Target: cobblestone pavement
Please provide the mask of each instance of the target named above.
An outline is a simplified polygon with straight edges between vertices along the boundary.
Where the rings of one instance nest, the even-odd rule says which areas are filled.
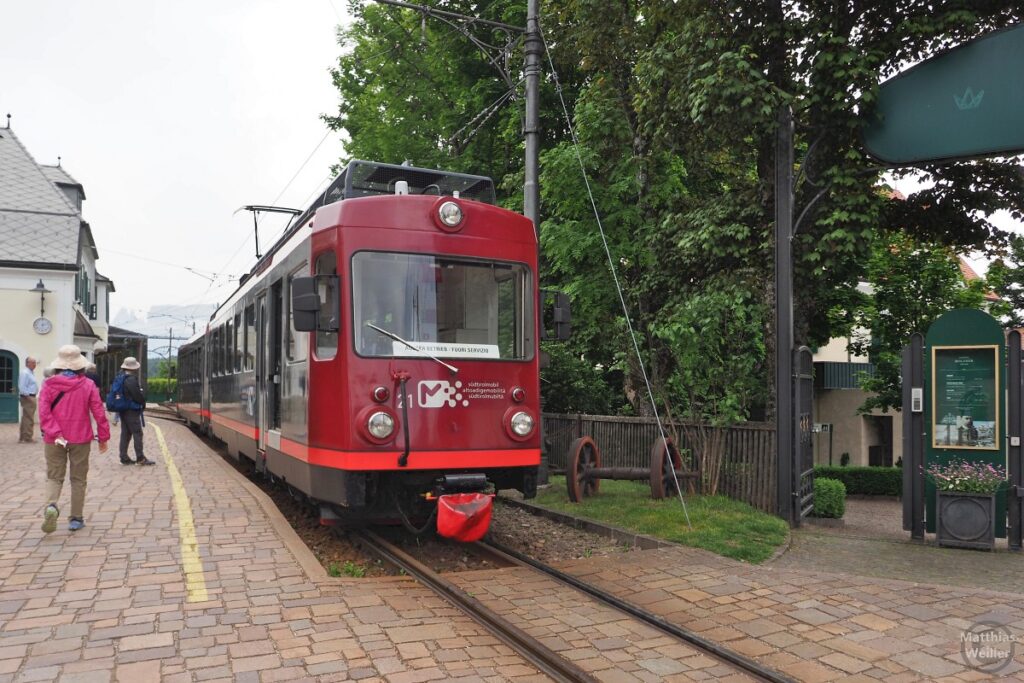
[[[45,537],[40,530],[43,482],[41,445],[16,445],[16,425],[0,425],[0,603],[0,681],[171,681],[387,680],[397,683],[436,680],[543,680],[542,676],[475,623],[409,579],[330,579],[265,496],[178,424],[154,419],[146,431],[146,449],[156,468],[122,467],[113,455],[93,454],[84,530],[70,534],[63,516],[57,532]],[[836,574],[744,565],[694,549],[674,548],[575,561],[561,568],[591,580],[648,609],[801,680],[978,680],[986,677],[966,666],[960,652],[960,633],[976,621],[997,621],[1018,637],[1024,635],[1024,605],[1019,594],[948,588]],[[721,665],[521,568],[458,574],[467,591],[599,677],[607,681],[721,680],[729,674]],[[1001,674],[1024,676],[1024,645],[1017,644],[1016,657]],[[162,455],[156,427],[165,438],[170,459]],[[186,505],[174,492],[188,492]]]
[[[114,454],[92,455],[83,531],[69,533],[64,515],[56,532],[45,537],[40,530],[44,474],[41,444],[17,445],[17,425],[0,425],[0,592],[0,681],[126,682],[356,680],[408,682],[462,678],[469,680],[543,680],[535,670],[468,618],[407,578],[364,581],[329,578],[279,515],[277,519],[259,504],[265,497],[180,425],[152,418],[144,436],[147,455],[159,464],[146,468],[121,466]],[[173,499],[171,476],[155,435],[155,425],[162,430],[190,502],[207,601],[189,602],[176,521],[182,510]]]
[[[1024,680],[1024,621],[1024,599],[1017,594],[936,586],[812,571],[781,570],[770,566],[748,566],[692,548],[671,548],[570,563],[562,568],[687,628],[802,681],[960,681],[1006,677]],[[1013,659],[993,677],[968,666],[961,651],[961,635],[978,622],[995,622],[1008,630]]]
[[[994,552],[941,548],[934,544],[934,536],[929,534],[926,543],[912,542],[908,532],[902,530],[902,509],[900,501],[891,499],[847,499],[844,527],[830,528],[806,524],[793,533],[790,549],[770,564],[776,568],[849,573],[860,575],[966,587],[977,587],[1024,594],[1024,554],[1008,552],[1004,538]]]

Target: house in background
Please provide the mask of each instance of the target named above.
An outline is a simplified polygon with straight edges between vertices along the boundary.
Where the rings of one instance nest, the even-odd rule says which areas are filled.
[[[898,411],[883,412],[877,409],[868,414],[859,414],[858,410],[870,394],[860,388],[861,378],[874,376],[875,367],[867,356],[854,356],[849,350],[851,338],[835,338],[814,353],[814,419],[819,429],[814,435],[815,464],[840,466],[844,454],[848,454],[850,466],[893,466],[902,456],[902,414]],[[961,257],[958,264],[965,283],[979,279],[978,273]],[[986,303],[999,302],[999,297],[992,292],[985,295]],[[870,286],[863,282],[857,289],[870,294]]]
[[[902,453],[902,423],[899,412],[875,410],[870,414],[858,415],[858,410],[870,394],[860,388],[861,378],[874,375],[874,366],[867,357],[852,355],[848,349],[850,338],[833,339],[814,354],[814,419],[820,430],[815,434],[815,463],[840,466],[844,453],[849,456],[849,466],[892,466]]]
[[[27,356],[35,357],[44,366],[54,359],[60,346],[74,343],[92,360],[107,350],[109,326],[109,295],[114,289],[113,282],[95,271],[99,255],[90,226],[82,217],[81,209],[85,196],[83,187],[60,166],[45,166],[38,164],[16,136],[9,126],[0,130],[0,312],[0,422],[16,422],[18,418],[18,375]],[[37,378],[42,379],[41,369],[37,369]]]

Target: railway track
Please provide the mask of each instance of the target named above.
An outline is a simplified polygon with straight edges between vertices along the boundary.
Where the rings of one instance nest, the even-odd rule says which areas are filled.
[[[373,532],[355,532],[370,551],[406,572],[459,608],[555,681],[596,681],[595,676],[583,670],[511,623],[438,573]],[[474,552],[485,554],[498,565],[527,567],[582,592],[597,601],[620,611],[663,634],[682,641],[698,652],[732,668],[756,681],[770,681],[774,683],[792,683],[792,679],[764,666],[745,656],[734,652],[583,581],[490,540],[472,545]]]
[[[518,653],[553,680],[570,682],[577,681],[598,683],[596,678],[565,659],[467,594],[463,590],[394,545],[372,532],[363,530],[356,533],[367,546],[387,561],[393,563],[450,602],[486,628],[499,639]]]

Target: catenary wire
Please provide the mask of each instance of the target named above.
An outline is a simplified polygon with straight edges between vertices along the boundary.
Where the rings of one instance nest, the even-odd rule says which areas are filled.
[[[676,473],[663,424],[653,394],[651,385],[631,321],[630,314],[616,270],[599,211],[596,204],[583,160],[579,150],[579,142],[563,96],[562,90],[545,37],[538,24],[538,29],[555,83],[556,89],[571,137],[574,149],[599,231],[613,279],[624,315],[630,337],[643,378],[656,422],[665,448],[676,489],[688,526],[692,531],[692,526]]]
[[[303,162],[295,173],[278,194],[271,203],[271,205],[276,205],[276,203],[303,170],[318,150],[327,139],[333,131],[328,130]],[[215,276],[221,276],[227,269],[238,255],[248,244],[252,235],[247,235],[246,237],[221,268],[221,269],[215,272]],[[259,213],[257,214],[256,221],[256,226],[258,230],[260,219]],[[208,287],[207,292],[209,291],[210,287]]]

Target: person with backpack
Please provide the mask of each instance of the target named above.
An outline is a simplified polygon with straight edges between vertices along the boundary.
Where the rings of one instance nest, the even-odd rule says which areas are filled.
[[[90,414],[95,421],[100,454],[107,452],[110,431],[103,405],[93,383],[83,373],[88,362],[76,345],[64,345],[59,349],[57,359],[51,364],[54,374],[44,382],[39,395],[40,424],[43,431],[47,478],[46,487],[46,504],[42,529],[47,534],[55,531],[59,514],[58,503],[69,463],[71,487],[71,512],[68,530],[76,531],[84,527],[83,512],[91,446],[94,436]]]
[[[146,458],[143,452],[143,437],[145,396],[141,388],[137,374],[141,366],[137,359],[129,356],[125,358],[121,366],[122,372],[117,375],[106,400],[107,409],[116,413],[120,419],[121,429],[119,455],[121,464],[154,465],[153,461]],[[134,439],[135,460],[128,457],[128,445]]]

